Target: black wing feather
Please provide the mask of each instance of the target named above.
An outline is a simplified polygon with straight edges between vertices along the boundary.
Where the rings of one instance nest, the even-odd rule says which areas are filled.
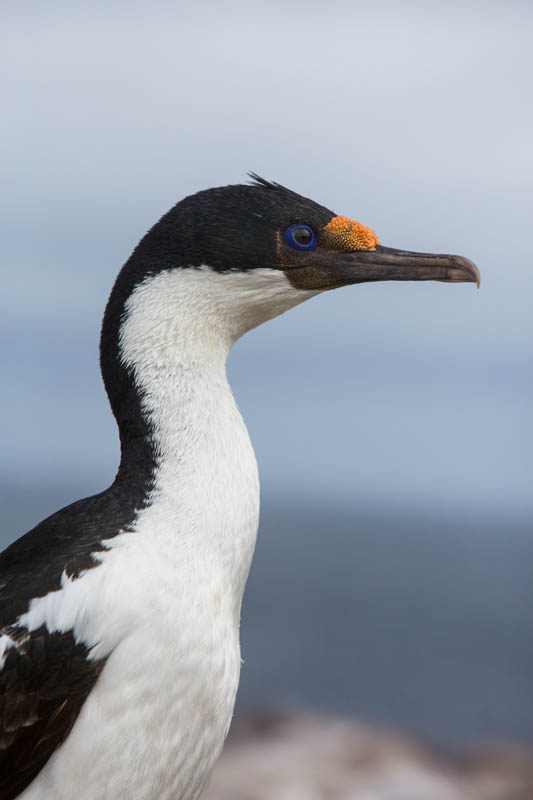
[[[105,664],[105,660],[90,659],[88,648],[75,640],[73,632],[50,632],[44,625],[31,632],[17,624],[17,619],[28,610],[32,598],[41,597],[60,589],[63,572],[75,580],[89,569],[98,568],[100,562],[92,556],[102,550],[101,539],[109,539],[130,523],[136,506],[142,505],[142,497],[129,495],[119,487],[115,486],[106,492],[77,502],[52,515],[7,548],[0,556],[0,635],[7,634],[16,644],[7,648],[3,668],[0,672],[0,800],[15,798],[28,786],[67,736]]]
[[[23,629],[4,630],[19,641],[8,649],[0,678],[0,799],[5,800],[15,798],[30,784],[54,752],[67,737],[87,696],[91,690],[104,666],[106,660],[89,660],[87,647],[75,642],[73,633],[49,633],[44,625],[30,634]]]

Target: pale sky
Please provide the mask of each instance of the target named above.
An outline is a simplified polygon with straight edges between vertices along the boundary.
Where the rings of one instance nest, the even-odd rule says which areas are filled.
[[[409,3],[377,2],[209,3],[151,2],[73,3],[6,2],[1,9],[2,129],[2,288],[0,306],[3,375],[0,474],[3,484],[76,483],[88,493],[104,487],[113,476],[118,454],[116,435],[97,369],[98,332],[105,302],[116,273],[146,229],[175,201],[201,188],[243,181],[251,169],[374,228],[385,245],[424,251],[457,252],[476,260],[482,275],[481,291],[470,285],[375,283],[327,293],[248,335],[236,347],[229,364],[232,382],[255,445],[268,497],[313,494],[329,502],[456,506],[481,514],[502,510],[532,513],[532,323],[531,192],[533,171],[531,5],[523,2]]]

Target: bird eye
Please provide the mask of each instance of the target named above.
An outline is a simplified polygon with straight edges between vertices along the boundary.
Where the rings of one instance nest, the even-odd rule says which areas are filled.
[[[285,236],[286,240],[290,246],[298,250],[311,250],[315,248],[317,243],[315,232],[313,230],[310,226],[303,224],[290,225],[285,232]]]

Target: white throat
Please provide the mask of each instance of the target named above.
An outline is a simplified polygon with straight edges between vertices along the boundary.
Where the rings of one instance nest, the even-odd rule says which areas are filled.
[[[146,384],[144,373],[157,362],[167,361],[171,364],[225,359],[233,343],[247,331],[275,317],[320,292],[294,288],[282,270],[256,269],[245,272],[219,273],[204,265],[199,268],[174,269],[162,272],[138,285],[126,303],[126,318],[121,327],[120,340],[122,358],[126,364],[134,369],[140,381]]]
[[[170,547],[182,548],[185,539],[200,563],[213,563],[227,572],[226,578],[234,588],[234,609],[238,613],[253,550],[258,521],[259,495],[256,461],[249,438],[226,378],[226,359],[233,342],[248,330],[302,302],[317,293],[294,289],[282,271],[266,270],[221,274],[207,267],[169,270],[148,278],[136,288],[126,305],[126,315],[120,330],[121,359],[132,371],[141,394],[143,411],[150,419],[158,457],[153,508],[165,509],[166,527],[179,527],[179,544],[169,531],[161,532]]]

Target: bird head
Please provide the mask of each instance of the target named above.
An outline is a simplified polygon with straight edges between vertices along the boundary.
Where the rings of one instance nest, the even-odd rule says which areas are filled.
[[[479,284],[480,277],[477,268],[470,260],[460,256],[412,252],[383,246],[374,231],[361,223],[344,216],[338,216],[330,210],[278,184],[267,181],[251,172],[252,183],[209,189],[186,198],[169,211],[141,242],[138,249],[154,265],[162,259],[166,267],[207,267],[220,274],[255,271],[265,269],[283,272],[293,287],[306,290],[325,290],[362,282],[393,280],[434,280],[448,282],[473,282]]]
[[[101,344],[102,366],[106,386],[116,381],[116,371],[125,365],[131,374],[140,369],[139,364],[170,363],[177,358],[203,359],[221,343],[226,352],[239,335],[319,293],[345,285],[384,280],[433,280],[449,282],[479,282],[479,273],[474,263],[460,256],[417,253],[382,246],[373,230],[359,222],[336,213],[276,183],[271,183],[252,173],[252,183],[203,190],[180,201],[157,222],[141,240],[119,274],[105,313]]]

